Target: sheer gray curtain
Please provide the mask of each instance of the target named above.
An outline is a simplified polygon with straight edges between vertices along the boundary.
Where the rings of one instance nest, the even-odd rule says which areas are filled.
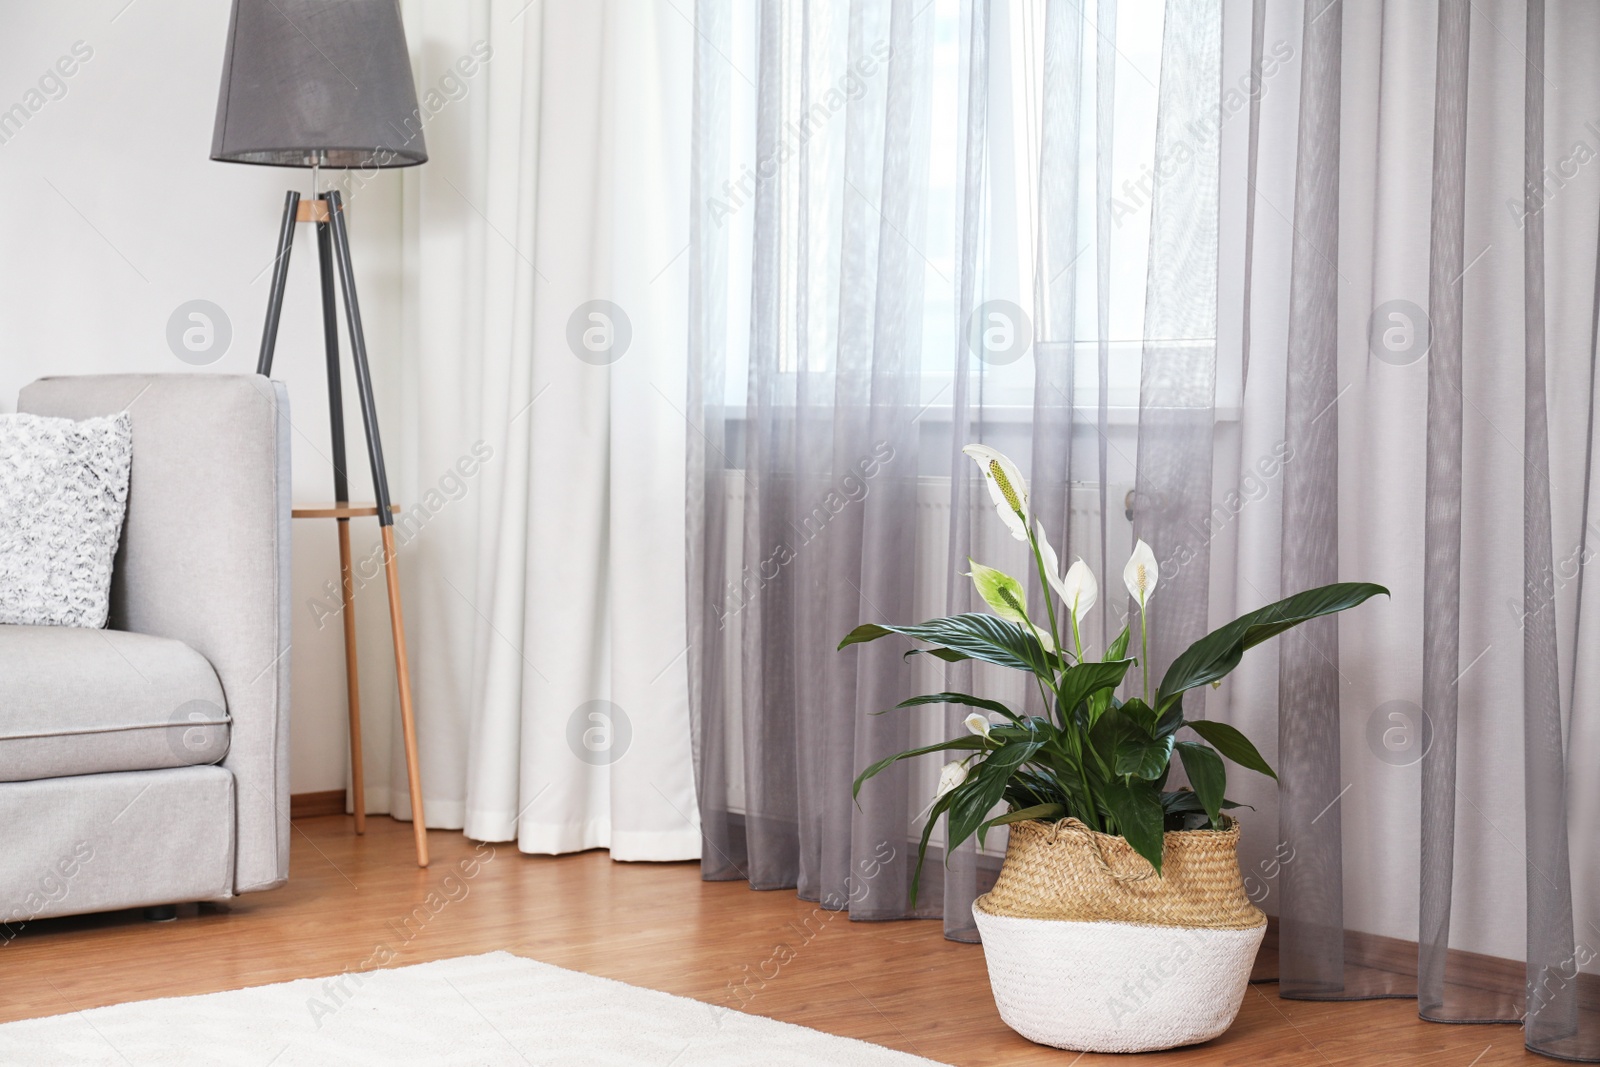
[[[690,663],[705,877],[786,888],[857,918],[942,917],[948,937],[976,941],[969,907],[997,871],[1005,834],[951,856],[932,852],[914,911],[908,898],[916,845],[939,766],[934,758],[875,777],[852,804],[851,780],[875,758],[961,730],[955,709],[877,714],[915,693],[956,688],[1020,702],[1034,698],[1007,672],[902,655],[889,641],[835,652],[839,639],[860,621],[909,621],[972,609],[967,557],[1027,575],[1022,549],[999,526],[961,446],[979,440],[1003,449],[1026,467],[1037,510],[1065,564],[1085,557],[1114,591],[1134,533],[1164,543],[1161,661],[1205,628],[1209,588],[1206,551],[1184,528],[1209,508],[1215,399],[1220,10],[1209,0],[1044,0],[992,5],[982,0],[765,0],[756,10],[722,0],[697,3],[690,370]],[[1128,605],[1108,595],[1085,640],[1099,647],[1121,627]],[[1117,47],[1117,25],[1130,9],[1145,43]]]
[[[703,0],[697,5],[690,401],[690,661],[706,876],[787,888],[863,919],[906,916],[913,847],[937,768],[904,765],[849,802],[850,779],[876,757],[957,730],[956,715],[872,715],[911,693],[957,688],[1025,702],[1016,680],[875,645],[839,654],[835,642],[859,620],[923,618],[972,608],[965,558],[1021,569],[1015,544],[997,533],[959,446],[982,439],[1025,461],[1046,530],[1065,557],[1085,556],[1109,592],[1135,532],[1161,556],[1154,670],[1203,629],[1293,591],[1339,578],[1383,581],[1394,598],[1266,645],[1190,712],[1231,721],[1275,749],[1282,787],[1236,774],[1247,888],[1278,922],[1278,981],[1286,998],[1417,996],[1425,1019],[1524,1022],[1531,1048],[1574,1059],[1599,1057],[1593,976],[1600,940],[1600,776],[1580,772],[1600,744],[1599,597],[1584,592],[1595,540],[1593,440],[1600,259],[1600,5],[1517,0],[1345,5],[1341,0],[1116,0],[916,5],[885,0],[766,0],[758,10]],[[914,913],[943,917],[948,937],[973,939],[968,906],[992,876],[1003,842],[939,859]],[[1091,631],[1103,644],[1127,614],[1109,597]],[[1148,54],[1117,26],[1161,26]]]
[[[1248,882],[1278,920],[1281,995],[1320,1000],[1415,994],[1422,1018],[1443,1022],[1523,1021],[1528,1047],[1559,1058],[1600,1061],[1600,1021],[1595,1012],[1597,799],[1588,766],[1597,747],[1594,594],[1587,593],[1591,507],[1600,184],[1585,166],[1596,157],[1600,10],[1589,4],[1452,0],[1401,5],[1240,0],[1230,34],[1260,91],[1251,111],[1242,302],[1249,370],[1240,439],[1228,456],[1242,480],[1266,454],[1279,456],[1279,490],[1237,515],[1226,569],[1239,607],[1339,577],[1384,581],[1396,595],[1369,615],[1302,627],[1213,698],[1210,710],[1259,731],[1276,718],[1281,795],[1260,794],[1262,815],[1277,809],[1278,837],[1255,834],[1245,857]],[[1291,57],[1275,80],[1261,75],[1274,53]]]

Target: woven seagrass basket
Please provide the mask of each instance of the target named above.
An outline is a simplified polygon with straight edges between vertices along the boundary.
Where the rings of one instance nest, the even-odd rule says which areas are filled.
[[[1004,1022],[1032,1041],[1073,1050],[1108,1052],[1148,1051],[1206,1041],[1225,1031],[1238,1013],[1267,918],[1246,896],[1237,860],[1238,824],[1230,819],[1223,830],[1172,831],[1165,834],[1161,876],[1121,838],[1092,831],[1075,819],[1056,823],[1024,822],[1012,825],[1003,868],[993,889],[973,903],[996,1001]]]
[[[1250,929],[1264,925],[1267,917],[1247,899],[1237,859],[1239,827],[1233,819],[1225,830],[1168,831],[1164,836],[1163,869],[1161,876],[1123,838],[1093,831],[1074,818],[1051,824],[1029,820],[1012,826],[1004,865],[993,889],[979,901],[984,911],[993,914],[1039,919],[1125,922],[1159,926],[1217,929]]]

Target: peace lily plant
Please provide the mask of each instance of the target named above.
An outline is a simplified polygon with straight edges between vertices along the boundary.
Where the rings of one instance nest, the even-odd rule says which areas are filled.
[[[965,751],[971,754],[944,765],[922,837],[912,891],[913,903],[929,838],[939,817],[948,814],[950,851],[977,833],[981,844],[989,827],[1023,821],[1076,819],[1092,830],[1121,836],[1160,873],[1164,831],[1226,827],[1223,810],[1238,806],[1225,798],[1225,759],[1276,779],[1274,771],[1244,734],[1223,722],[1185,719],[1181,699],[1187,691],[1226,677],[1248,649],[1307,620],[1356,606],[1387,589],[1371,583],[1338,583],[1304,591],[1243,616],[1198,640],[1172,662],[1152,693],[1147,608],[1161,581],[1157,559],[1148,544],[1138,541],[1122,575],[1139,617],[1139,655],[1129,658],[1130,627],[1125,626],[1098,661],[1085,656],[1081,625],[1100,597],[1094,574],[1080,558],[1061,574],[1057,555],[1030,507],[1027,486],[1017,466],[994,448],[974,444],[963,450],[979,464],[997,512],[1015,539],[1028,543],[1044,596],[1044,613],[1030,612],[1022,582],[994,568],[971,561],[970,578],[993,614],[967,613],[904,626],[860,625],[843,639],[839,649],[898,633],[932,646],[921,651],[949,662],[976,660],[1032,674],[1047,714],[1021,714],[999,702],[966,693],[943,692],[912,697],[896,707],[953,704],[977,709],[966,718],[967,735],[892,755],[869,766],[853,783],[856,796],[864,782],[897,761],[940,751]],[[1136,663],[1142,678],[1141,694],[1120,700],[1114,693]],[[1192,789],[1167,789],[1172,757],[1177,753]],[[989,814],[1004,801],[1004,814]]]

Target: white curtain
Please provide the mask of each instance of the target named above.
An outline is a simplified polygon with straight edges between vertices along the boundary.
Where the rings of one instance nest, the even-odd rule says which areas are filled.
[[[700,845],[687,704],[684,568],[685,361],[687,141],[692,29],[665,5],[413,0],[402,8],[414,56],[431,162],[405,175],[399,256],[404,313],[398,423],[389,431],[396,500],[424,510],[399,526],[428,823],[541,854],[607,847],[618,860],[674,860],[698,858]],[[398,739],[390,747],[391,811],[409,818]]]

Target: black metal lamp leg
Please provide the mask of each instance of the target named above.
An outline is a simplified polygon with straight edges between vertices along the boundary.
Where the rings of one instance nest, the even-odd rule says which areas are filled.
[[[341,507],[349,502],[339,351],[338,318],[335,291],[332,224],[333,206],[326,194],[318,199],[325,212],[317,223],[317,230],[327,374],[335,500]],[[365,833],[365,800],[364,765],[360,710],[359,671],[356,644],[351,544],[348,518],[336,518],[340,560],[342,618],[346,659],[347,705],[349,721],[353,808],[356,834]]]
[[[379,523],[384,526],[393,525],[393,519],[367,355],[354,279],[346,226],[339,192],[334,190],[327,193],[334,254],[339,274],[346,315],[347,330],[351,344],[354,368],[374,484]]]
[[[331,226],[328,221],[319,221],[316,226],[319,258],[329,406],[335,500],[342,504],[349,501],[341,380],[339,361],[339,343]]]
[[[287,193],[275,260],[267,310],[257,368],[258,375],[270,376],[290,257],[292,251],[300,194],[292,190]]]
[[[339,192],[333,189],[327,196],[336,265],[339,271],[356,376],[373,477],[382,544],[396,664],[396,673],[402,731],[404,738],[417,865],[428,867],[429,855],[408,659],[396,557],[395,533],[370,374],[357,299],[346,226]]]

